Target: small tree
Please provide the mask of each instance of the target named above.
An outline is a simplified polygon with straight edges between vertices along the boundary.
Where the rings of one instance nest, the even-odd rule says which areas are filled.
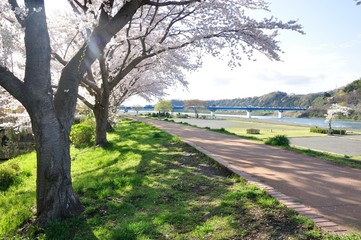
[[[164,114],[172,111],[173,107],[172,103],[169,101],[163,100],[159,102],[155,105],[154,110],[159,112],[160,113],[164,113]]]
[[[197,118],[199,117],[199,110],[206,107],[206,105],[205,101],[196,99],[191,99],[193,100],[186,100],[184,101],[184,105],[185,109],[190,109],[194,111],[196,119]]]
[[[139,111],[143,109],[143,107],[139,105],[135,105],[133,106],[132,107],[132,108],[135,112],[136,110],[136,115],[138,115]]]
[[[330,108],[327,111],[326,118],[325,120],[328,124],[328,134],[331,135],[332,135],[333,130],[332,127],[332,122],[335,116],[339,114],[346,116],[348,115],[351,109],[351,108],[343,106],[341,106],[337,104],[332,104]]]

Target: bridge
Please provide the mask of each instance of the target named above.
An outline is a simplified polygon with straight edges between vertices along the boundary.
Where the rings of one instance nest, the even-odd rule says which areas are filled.
[[[246,111],[247,113],[247,118],[251,118],[252,116],[252,112],[257,111],[276,111],[278,112],[278,116],[279,118],[283,118],[283,113],[286,111],[304,111],[308,109],[309,108],[295,107],[259,107],[255,106],[241,107],[232,107],[216,106],[212,105],[204,108],[208,109],[211,113],[211,116],[215,116],[215,112],[218,110],[219,111]],[[152,105],[145,105],[142,110],[147,111],[154,111],[154,106]],[[176,111],[184,111],[186,107],[182,106],[173,106],[173,112]],[[131,107],[122,106],[118,109],[127,111],[128,110],[136,110]],[[189,109],[196,108],[196,106],[192,106],[194,107],[188,107]]]

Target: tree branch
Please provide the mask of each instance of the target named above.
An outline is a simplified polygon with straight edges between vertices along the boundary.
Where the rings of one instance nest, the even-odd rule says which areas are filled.
[[[83,78],[82,81],[85,84],[95,92],[98,94],[101,94],[101,90],[100,89],[96,84],[94,77],[90,69],[89,71],[88,69],[87,73],[87,77],[88,75],[89,81],[87,78]],[[89,93],[91,92],[88,89]]]
[[[88,69],[102,53],[105,47],[109,42],[132,18],[136,12],[144,3],[143,1],[127,1],[123,6],[109,22],[107,25],[100,25],[94,29],[86,44],[83,45],[80,49],[64,68],[60,78],[58,90],[54,97],[54,105],[56,110],[56,114],[59,120],[66,128],[70,129],[72,122],[72,117],[75,112],[79,85]]]
[[[78,95],[78,99],[82,101],[86,106],[92,110],[94,110],[94,105],[90,103],[90,102],[86,100],[86,98],[79,94]]]
[[[107,65],[106,67],[106,62],[103,56],[102,55],[99,59],[99,63],[101,72],[101,76],[103,88],[103,92],[104,90],[105,94],[108,94],[110,92],[108,79],[109,75]]]
[[[2,66],[0,66],[0,86],[1,86],[5,89],[14,97],[18,100],[26,107],[27,105],[26,96],[27,95],[23,93],[24,87],[24,83],[19,79],[11,72],[6,68]]]
[[[196,2],[201,2],[201,0],[191,0],[187,1],[178,2],[174,1],[170,1],[161,3],[152,1],[147,1],[146,4],[147,5],[162,7],[163,6],[178,5],[182,6],[180,5],[186,5]]]
[[[99,25],[103,25],[108,23],[111,18],[110,13],[111,9],[112,9],[114,4],[114,0],[105,0],[107,1],[103,1],[100,8],[101,10],[101,11],[99,19]]]
[[[60,55],[52,51],[52,57],[55,59],[64,66],[68,63],[67,61],[63,59]]]
[[[19,6],[17,2],[17,0],[8,0],[8,1],[11,6],[11,10],[14,11],[15,14],[16,9],[20,7]],[[25,23],[24,19],[22,19],[20,15],[16,14],[15,15],[18,21],[22,27],[25,27]]]

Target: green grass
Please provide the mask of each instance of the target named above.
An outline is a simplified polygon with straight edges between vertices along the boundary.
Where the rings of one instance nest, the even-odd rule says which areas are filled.
[[[324,134],[312,133],[310,131],[310,127],[300,126],[293,126],[278,124],[262,122],[251,121],[239,120],[229,120],[235,122],[239,122],[242,127],[233,127],[227,128],[227,130],[234,133],[238,135],[245,135],[247,129],[251,128],[260,129],[260,134],[256,137],[263,139],[274,137],[278,135],[287,135],[287,137],[298,137],[321,136],[325,136]]]
[[[329,239],[342,239],[335,236],[322,234],[310,220],[301,217],[293,211],[286,208],[277,201],[255,186],[247,184],[244,179],[234,175],[213,161],[176,138],[145,124],[131,121],[122,121],[109,136],[110,144],[106,149],[94,148],[72,149],[72,165],[73,185],[86,210],[80,216],[50,224],[45,230],[30,224],[21,225],[34,215],[35,203],[35,153],[24,155],[5,163],[17,162],[21,168],[21,182],[0,193],[0,238],[57,239],[229,239]]]

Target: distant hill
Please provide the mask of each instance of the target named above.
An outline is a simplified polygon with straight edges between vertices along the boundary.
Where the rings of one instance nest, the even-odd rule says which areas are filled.
[[[303,95],[294,95],[296,94],[289,95],[284,92],[276,91],[278,92],[273,92],[268,94],[257,97],[241,98],[232,99],[216,100],[207,101],[207,105],[226,106],[249,106],[270,107],[306,107],[311,106],[315,99],[323,96],[323,93],[319,93]]]
[[[331,91],[318,93],[302,94],[288,94],[284,92],[277,91],[257,97],[240,98],[216,100],[207,100],[205,105],[209,106],[212,105],[229,107],[242,106],[276,107],[310,107],[310,109],[303,113],[300,117],[323,117],[330,105],[334,103],[350,107],[354,110],[351,115],[352,120],[361,120],[361,78],[345,86]],[[171,100],[172,104],[178,106],[183,105],[183,100]]]

